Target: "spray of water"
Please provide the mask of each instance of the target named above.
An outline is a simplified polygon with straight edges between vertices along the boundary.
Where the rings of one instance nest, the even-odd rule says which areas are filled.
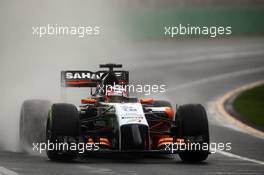
[[[78,69],[85,70],[89,69],[97,71],[99,63],[112,62],[126,62],[122,60],[115,59],[118,54],[124,52],[125,42],[118,39],[121,33],[119,29],[115,10],[110,7],[110,2],[96,1],[41,1],[22,1],[15,0],[9,1],[1,2],[0,9],[0,19],[1,23],[0,36],[0,116],[0,149],[15,151],[19,149],[19,116],[21,105],[25,99],[46,99],[54,102],[58,102],[66,100],[73,103],[78,103],[80,98],[89,94],[89,90],[67,90],[66,93],[72,94],[66,98],[62,95],[60,84],[60,71],[69,69],[78,70]],[[95,25],[100,27],[100,35],[81,38],[70,36],[50,36],[40,38],[32,35],[32,26],[47,25],[45,24],[81,26]]]

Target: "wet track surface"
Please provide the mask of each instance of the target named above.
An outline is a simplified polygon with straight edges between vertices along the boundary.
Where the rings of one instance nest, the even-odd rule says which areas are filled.
[[[129,53],[122,53],[118,56],[122,57],[121,61],[130,72],[130,79],[133,84],[137,81],[147,84],[161,83],[167,85],[167,91],[165,95],[156,95],[158,97],[172,101],[173,105],[188,103],[201,103],[207,107],[208,116],[210,123],[210,136],[212,142],[232,142],[232,148],[231,153],[240,157],[231,157],[218,153],[210,155],[206,162],[198,164],[185,164],[181,162],[177,155],[169,156],[143,156],[139,158],[123,155],[107,155],[81,157],[75,163],[58,163],[49,161],[45,156],[33,156],[23,153],[17,153],[2,151],[0,153],[0,174],[11,174],[13,173],[24,174],[132,174],[196,174],[264,174],[264,138],[258,138],[233,129],[225,122],[221,122],[221,117],[219,118],[211,106],[212,102],[222,95],[229,91],[242,85],[264,79],[264,37],[241,38],[237,38],[216,40],[200,40],[164,41],[143,42],[135,44],[132,49],[137,52]]]

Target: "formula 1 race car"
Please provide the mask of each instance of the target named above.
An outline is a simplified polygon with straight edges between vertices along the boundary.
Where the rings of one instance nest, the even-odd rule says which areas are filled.
[[[52,147],[46,147],[46,153],[50,160],[58,161],[73,160],[80,152],[81,147],[83,151],[81,153],[91,153],[107,152],[114,153],[118,152],[131,153],[162,153],[169,154],[178,153],[180,157],[183,161],[199,162],[205,160],[210,153],[209,148],[209,135],[208,122],[206,112],[203,106],[199,104],[189,104],[176,107],[175,113],[172,106],[169,102],[148,98],[140,99],[129,96],[129,92],[127,89],[129,85],[129,72],[125,71],[115,70],[123,66],[119,64],[104,64],[99,67],[109,69],[95,72],[87,71],[61,71],[61,83],[63,87],[90,87],[91,97],[82,99],[79,108],[72,104],[62,103],[56,103],[51,105],[48,101],[42,100],[26,100],[23,104],[21,109],[20,128],[20,137],[23,150],[34,142],[44,142]]]

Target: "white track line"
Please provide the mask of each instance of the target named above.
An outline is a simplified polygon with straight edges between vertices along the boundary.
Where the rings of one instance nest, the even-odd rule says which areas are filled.
[[[264,72],[264,65],[263,67],[253,68],[243,70],[239,71],[232,72],[218,75],[194,81],[187,83],[182,84],[174,87],[175,88],[169,88],[168,91],[174,91],[180,89],[182,89],[195,86],[196,85],[207,83],[211,81],[215,81],[228,78],[240,77],[241,76],[255,73]]]
[[[157,66],[156,64],[160,62],[163,63],[163,67],[165,65],[172,65],[170,64],[176,65],[183,64],[196,63],[206,61],[211,61],[228,60],[241,59],[250,57],[255,56],[260,56],[264,54],[263,48],[262,50],[248,51],[230,52],[218,53],[214,53],[206,55],[198,53],[191,55],[183,55],[178,58],[182,58],[183,57],[185,59],[177,59],[175,60],[175,54],[173,55],[169,55],[174,59],[168,58],[155,60],[155,62],[153,62],[155,65],[151,65],[152,69],[153,67],[157,67],[161,66],[158,64]],[[141,66],[145,67],[145,65],[143,63]],[[163,57],[165,56],[160,56]]]
[[[3,175],[18,175],[18,173],[14,171],[8,169],[0,166],[0,174]]]
[[[162,62],[166,61],[172,64],[177,64],[192,63],[204,61],[224,60],[226,60],[239,59],[251,56],[255,56],[262,55],[264,54],[264,51],[262,50],[256,50],[258,51],[243,52],[243,51],[239,53],[240,52],[235,52],[225,53],[209,55],[204,55],[196,56],[198,55],[192,56],[187,56],[187,58],[178,60],[175,62],[171,63],[171,60],[162,60]]]
[[[264,161],[260,161],[258,160],[245,157],[234,154],[229,152],[218,150],[217,149],[217,153],[219,153],[225,156],[235,158],[241,160],[252,162],[257,164],[264,165]]]

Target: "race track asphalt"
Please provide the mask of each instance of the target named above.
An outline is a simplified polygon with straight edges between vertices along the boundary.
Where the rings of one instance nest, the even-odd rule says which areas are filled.
[[[189,39],[174,41],[152,41],[140,42],[133,45],[133,53],[120,53],[121,61],[126,69],[130,70],[130,79],[132,83],[159,84],[167,84],[167,92],[164,94],[156,94],[154,97],[170,100],[174,105],[188,103],[202,103],[207,109],[208,116],[210,123],[210,134],[211,142],[232,142],[232,147],[231,154],[221,153],[211,154],[205,162],[197,164],[186,164],[181,162],[177,155],[169,156],[149,156],[137,158],[124,155],[106,155],[82,157],[77,160],[73,163],[58,163],[49,161],[46,156],[33,156],[25,153],[0,151],[0,174],[25,174],[29,175],[42,174],[56,175],[79,174],[126,174],[135,175],[140,174],[144,175],[197,174],[228,174],[235,175],[264,174],[264,138],[259,138],[245,133],[233,128],[219,117],[212,106],[212,104],[216,99],[230,90],[246,84],[264,79],[264,37],[232,37],[234,38],[214,39]]]

